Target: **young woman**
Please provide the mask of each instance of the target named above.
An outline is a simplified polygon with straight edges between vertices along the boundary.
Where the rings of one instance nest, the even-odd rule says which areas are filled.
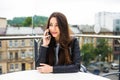
[[[36,62],[37,68],[38,71],[42,73],[67,73],[78,72],[80,69],[80,52],[79,43],[76,38],[70,37],[70,32],[68,23],[66,18],[65,15],[59,12],[56,12],[52,13],[48,20],[47,27],[46,31],[45,29],[43,40],[40,46],[39,51],[39,55]]]

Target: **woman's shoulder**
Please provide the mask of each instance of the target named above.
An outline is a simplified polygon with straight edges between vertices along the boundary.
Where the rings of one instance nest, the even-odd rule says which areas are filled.
[[[76,40],[77,40],[77,38],[73,36],[72,35],[71,40],[72,42]]]
[[[70,47],[71,46],[73,46],[77,40],[77,38],[75,37],[71,37]]]

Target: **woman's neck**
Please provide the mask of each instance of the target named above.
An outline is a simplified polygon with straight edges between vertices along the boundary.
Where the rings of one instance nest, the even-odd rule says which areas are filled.
[[[56,37],[55,39],[57,44],[58,42],[59,44],[59,37]]]

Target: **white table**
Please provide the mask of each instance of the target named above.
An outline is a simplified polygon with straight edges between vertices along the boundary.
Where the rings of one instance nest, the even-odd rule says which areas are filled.
[[[46,74],[42,74],[40,73],[36,70],[29,70],[25,71],[22,71],[10,73],[0,75],[0,80],[110,80],[110,79],[103,77],[95,75],[88,73],[84,73],[80,72],[76,73],[63,73],[51,74],[53,73]]]

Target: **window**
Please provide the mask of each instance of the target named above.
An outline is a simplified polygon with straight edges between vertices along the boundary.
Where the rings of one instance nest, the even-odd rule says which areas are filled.
[[[12,40],[10,40],[9,43],[9,47],[12,47]]]
[[[116,20],[116,24],[120,24],[120,20],[118,20],[120,19]]]
[[[25,46],[25,42],[26,41],[22,40],[22,44],[20,45]]]
[[[119,32],[119,27],[116,27],[116,31]]]
[[[118,42],[118,40],[114,40],[115,45],[116,44],[120,44]]]
[[[23,51],[21,54],[21,58],[23,58],[24,60],[25,56],[25,52]]]
[[[118,60],[119,58],[119,54],[114,54],[114,60]]]
[[[15,54],[15,58],[17,61],[18,57],[18,52],[16,52]]]
[[[30,46],[33,46],[33,40],[31,38],[30,42]]]
[[[32,51],[30,51],[27,53],[28,57],[33,58],[33,56]]]
[[[18,69],[18,64],[15,64],[15,69]]]
[[[115,47],[114,50],[116,51],[120,51],[120,47]]]
[[[13,70],[14,68],[14,64],[10,64],[10,70]]]
[[[13,54],[14,53],[10,52],[10,57],[8,58],[13,59]]]
[[[14,45],[16,47],[18,47],[18,42],[19,41],[15,40]]]

